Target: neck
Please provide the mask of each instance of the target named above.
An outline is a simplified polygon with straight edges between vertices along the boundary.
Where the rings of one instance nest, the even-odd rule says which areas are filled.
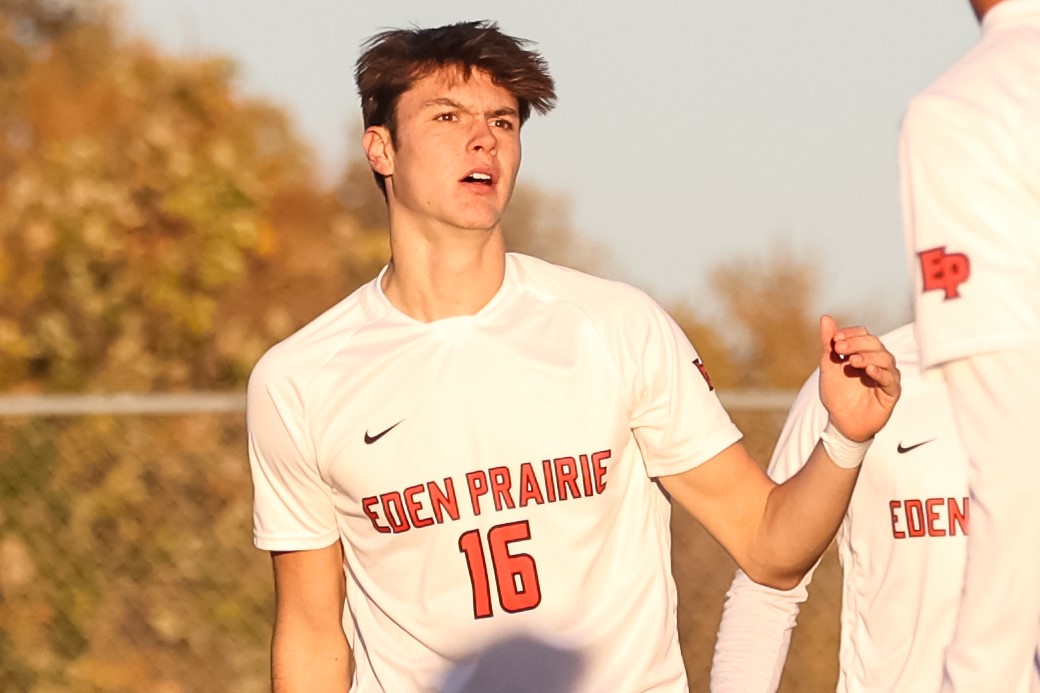
[[[501,230],[497,227],[489,231],[458,230],[454,233],[437,235],[396,230],[391,222],[390,246],[392,258],[382,281],[382,288],[389,301],[399,310],[418,321],[430,322],[444,318],[475,314],[489,302],[501,287],[505,269],[505,252]]]

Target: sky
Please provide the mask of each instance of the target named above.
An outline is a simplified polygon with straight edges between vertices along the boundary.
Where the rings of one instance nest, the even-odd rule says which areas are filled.
[[[831,0],[721,2],[648,0],[634,2],[414,0],[124,0],[125,21],[129,30],[177,56],[226,55],[238,63],[242,92],[284,106],[330,178],[359,150],[360,115],[352,74],[362,40],[385,27],[436,26],[474,19],[494,19],[506,33],[535,41],[557,82],[558,107],[546,116],[535,116],[524,126],[521,182],[567,198],[575,230],[606,247],[614,261],[605,274],[633,283],[665,302],[682,301],[713,315],[707,279],[714,267],[743,257],[766,258],[779,243],[818,260],[823,272],[817,310],[856,315],[878,332],[893,328],[910,316],[910,287],[900,224],[897,159],[899,124],[909,99],[950,65],[979,35],[967,0]]]

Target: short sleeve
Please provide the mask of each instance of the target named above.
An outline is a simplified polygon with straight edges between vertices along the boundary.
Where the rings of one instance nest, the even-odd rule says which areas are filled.
[[[926,368],[951,360],[996,350],[1015,347],[1040,335],[1040,231],[1040,162],[1034,140],[1040,139],[1040,106],[1024,112],[1019,128],[1010,130],[1008,124],[980,118],[942,97],[932,96],[914,101],[906,117],[901,143],[902,192],[908,259],[915,286],[915,313],[923,363]]]
[[[650,476],[672,475],[691,469],[710,459],[740,439],[741,435],[720,402],[714,390],[707,368],[678,325],[655,303],[647,299],[649,307],[634,323],[627,336],[630,346],[631,419],[630,423]]]
[[[281,371],[269,352],[258,364],[250,378],[247,397],[247,418],[248,450],[254,490],[254,544],[259,548],[272,551],[303,550],[323,548],[332,544],[339,536],[330,487],[321,477],[307,430],[301,393],[286,373]]]

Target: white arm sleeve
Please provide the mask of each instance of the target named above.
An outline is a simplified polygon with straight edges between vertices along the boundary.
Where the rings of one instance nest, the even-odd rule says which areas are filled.
[[[806,598],[815,565],[796,588],[785,591],[759,585],[738,570],[726,597],[714,654],[710,678],[710,690],[714,693],[771,693],[777,690],[787,655],[791,635],[801,604]],[[804,466],[827,422],[827,413],[819,398],[819,374],[817,370],[803,385],[782,430],[768,470],[770,477],[779,482],[789,479]]]
[[[1040,412],[1040,371],[1035,364],[1040,345],[1040,339],[1022,348],[969,357],[945,364],[942,369],[950,390],[956,420],[971,463],[971,512],[965,585],[954,638],[946,657],[947,676],[957,682],[958,690],[1023,691],[1022,685],[1037,673],[1034,659],[1040,630],[1040,505],[1036,496],[1040,487],[1040,460],[1034,434]]]

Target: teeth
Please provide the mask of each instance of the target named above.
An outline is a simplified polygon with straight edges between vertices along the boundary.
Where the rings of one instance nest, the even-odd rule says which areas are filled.
[[[472,173],[469,177],[475,180],[484,181],[491,181],[491,176],[487,174],[481,173]]]

